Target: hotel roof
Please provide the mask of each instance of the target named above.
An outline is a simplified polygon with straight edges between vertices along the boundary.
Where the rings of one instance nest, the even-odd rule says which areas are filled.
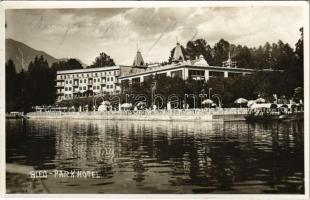
[[[67,74],[84,73],[92,72],[105,71],[116,70],[120,68],[120,66],[118,65],[116,66],[109,66],[97,68],[87,68],[81,69],[67,70],[63,70],[57,71],[57,74]]]
[[[239,73],[246,72],[252,72],[257,71],[259,70],[244,68],[238,68],[226,67],[216,66],[202,65],[199,63],[193,63],[193,64],[189,61],[183,61],[185,62],[175,64],[171,64],[162,66],[151,67],[147,68],[144,70],[137,73],[122,74],[119,78],[119,79],[132,77],[144,75],[152,73],[159,73],[167,70],[171,70],[178,69],[186,67],[186,68],[201,69],[207,70],[224,71]]]
[[[179,60],[183,61],[185,60],[181,47],[178,41],[177,44],[178,45],[176,45],[173,57],[173,61],[181,61]]]
[[[133,64],[133,66],[144,66],[145,65],[141,52],[138,50],[135,57]]]

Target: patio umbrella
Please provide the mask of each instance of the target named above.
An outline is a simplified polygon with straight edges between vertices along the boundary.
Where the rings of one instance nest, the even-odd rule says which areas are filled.
[[[210,104],[215,103],[210,99],[206,99],[201,103],[204,104]]]
[[[210,109],[210,105],[214,103],[211,99],[206,99],[201,103],[204,104],[208,104],[209,106]]]
[[[141,101],[139,102],[138,102],[136,106],[138,107],[146,105],[146,103]]]
[[[106,105],[107,106],[112,104],[108,101],[104,101],[100,104],[102,105]]]
[[[266,101],[266,100],[262,98],[259,98],[254,101],[257,103],[265,103]]]
[[[248,103],[248,100],[243,98],[240,98],[236,99],[234,103],[239,104],[244,104]]]
[[[247,104],[248,107],[251,107],[254,103],[255,105],[255,100],[249,100]]]
[[[140,101],[138,102],[137,102],[136,106],[138,109],[142,109],[146,108],[146,102]]]
[[[121,105],[121,108],[131,108],[132,106],[132,104],[130,103],[125,103]]]

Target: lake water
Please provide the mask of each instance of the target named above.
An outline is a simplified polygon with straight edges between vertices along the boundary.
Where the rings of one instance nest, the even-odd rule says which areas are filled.
[[[244,122],[215,123],[197,122],[159,122],[127,121],[47,120],[6,120],[6,162],[11,163],[32,166],[37,170],[47,170],[50,174],[54,170],[92,171],[97,173],[97,178],[61,178],[50,175],[42,181],[50,193],[56,193],[197,193],[232,193],[236,194],[251,193],[285,193],[300,194],[304,193],[304,127],[302,122],[293,122],[262,124],[258,123],[248,124]]]

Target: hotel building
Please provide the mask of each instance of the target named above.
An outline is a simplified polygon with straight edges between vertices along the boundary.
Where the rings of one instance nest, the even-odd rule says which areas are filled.
[[[210,66],[207,62],[202,55],[194,60],[186,60],[182,52],[181,47],[178,42],[174,52],[172,64],[166,65],[152,65],[147,66],[145,65],[140,51],[138,51],[133,65],[130,70],[122,70],[121,76],[119,78],[120,83],[125,85],[129,85],[133,83],[140,83],[151,77],[156,75],[161,76],[178,77],[184,80],[191,78],[195,80],[200,80],[205,82],[211,78],[216,77],[233,77],[246,75],[251,74],[256,70],[253,69],[237,68],[236,62],[232,61],[229,54],[228,60],[222,63],[222,66]]]
[[[165,65],[156,64],[148,65],[144,62],[141,52],[138,50],[132,66],[111,66],[98,68],[94,68],[73,70],[57,71],[56,85],[57,89],[58,101],[65,99],[70,99],[85,96],[101,94],[116,94],[121,92],[121,85],[125,86],[129,86],[133,83],[141,83],[153,76],[161,76],[178,77],[184,80],[189,78],[200,81],[206,81],[214,77],[231,77],[242,76],[254,73],[256,69],[237,68],[237,63],[231,60],[230,55],[227,61],[223,62],[221,66],[210,66],[202,55],[194,60],[186,60],[179,43],[177,43],[171,64]]]
[[[83,69],[71,70],[57,71],[56,83],[57,93],[57,100],[59,101],[65,99],[70,99],[78,97],[85,96],[89,95],[89,93],[96,94],[114,94],[120,92],[120,87],[119,83],[118,78],[120,74],[120,66],[109,66],[107,67],[95,68]]]

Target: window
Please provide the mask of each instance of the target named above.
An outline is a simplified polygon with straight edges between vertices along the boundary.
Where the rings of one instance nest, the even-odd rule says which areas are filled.
[[[209,71],[209,77],[224,77],[224,72],[213,71]]]
[[[68,84],[68,81],[66,79],[65,83]]]
[[[231,78],[239,77],[242,76],[242,73],[228,73],[228,77]]]
[[[109,82],[109,77],[107,77],[107,81]]]
[[[86,86],[85,87],[84,85],[83,90],[86,90]]]
[[[205,76],[205,71],[201,70],[189,70],[189,76]]]
[[[96,81],[98,80],[94,79],[94,83],[96,83]]]
[[[65,91],[69,90],[67,88],[67,87],[65,87]]]
[[[113,77],[111,77],[111,81],[113,81]]]
[[[133,78],[132,81],[133,84],[138,83],[140,83],[140,77],[136,77],[138,78]]]
[[[171,72],[171,77],[177,77],[182,78],[183,76],[183,74],[182,70],[177,70],[179,71],[175,71]]]
[[[82,87],[79,87],[79,90],[82,90]]]
[[[69,91],[73,90],[71,89],[73,88],[69,87]]]
[[[72,84],[72,80],[70,80],[70,84]]]
[[[84,79],[84,83],[86,83],[86,79]]]

